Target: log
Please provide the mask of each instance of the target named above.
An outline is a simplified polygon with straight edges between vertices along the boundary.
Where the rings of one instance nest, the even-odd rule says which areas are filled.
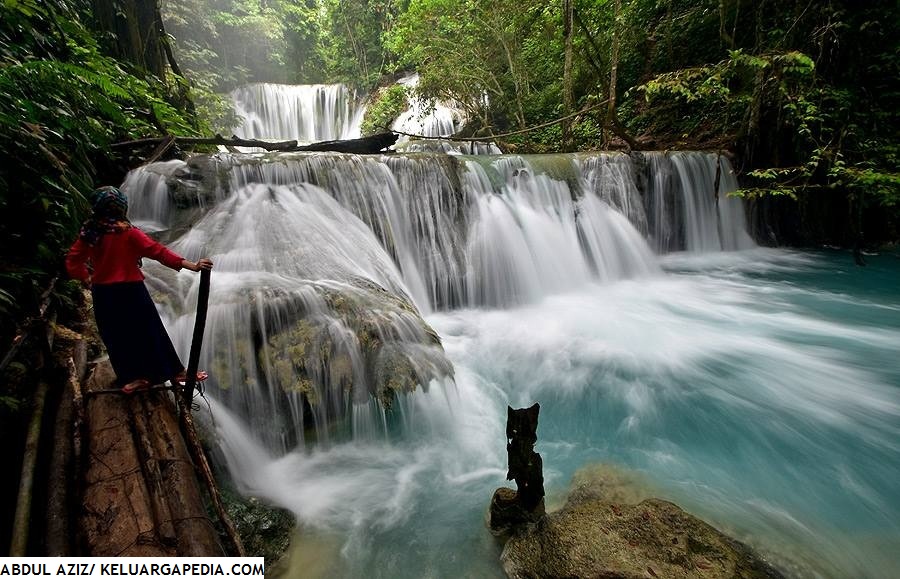
[[[134,422],[135,432],[144,442],[137,446],[142,459],[145,479],[151,488],[153,508],[158,510],[157,529],[161,536],[171,532],[179,556],[225,556],[217,532],[208,516],[189,452],[181,436],[174,406],[168,396],[162,392],[137,396],[134,402]]]
[[[69,490],[73,487],[73,446],[72,429],[74,421],[74,383],[77,379],[74,360],[70,356],[66,362],[68,375],[60,396],[53,436],[53,448],[51,453],[47,485],[46,555],[53,557],[67,556],[71,555],[72,535],[69,523],[72,503]]]
[[[390,132],[386,132],[358,139],[326,141],[298,147],[297,151],[322,151],[337,152],[355,154],[370,154],[377,153],[390,146],[394,145],[398,138],[397,134]]]
[[[80,521],[86,556],[221,556],[223,552],[216,529],[208,517],[190,456],[180,432],[174,406],[168,392],[142,392],[129,396],[90,396],[85,399],[87,425],[85,487]],[[114,378],[110,364],[105,361],[97,365],[87,385],[87,392],[108,389]]]
[[[13,534],[9,551],[9,557],[25,557],[27,549],[30,525],[35,471],[48,386],[46,382],[41,380],[34,395],[33,402],[34,407],[32,417],[28,428],[21,472],[19,489],[13,525]]]
[[[357,154],[372,154],[380,152],[396,142],[398,135],[390,132],[386,132],[356,139],[325,141],[304,145],[295,140],[273,142],[255,139],[246,139],[233,136],[229,138],[218,135],[214,137],[186,137],[169,135],[165,136],[132,140],[112,144],[110,148],[138,148],[144,146],[158,146],[171,138],[174,143],[181,146],[194,145],[219,145],[229,147],[247,147],[260,148],[267,151],[288,152],[335,152]]]

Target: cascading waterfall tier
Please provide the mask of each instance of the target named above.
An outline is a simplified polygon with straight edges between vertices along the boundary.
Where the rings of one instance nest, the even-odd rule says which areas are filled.
[[[680,231],[714,232],[722,239],[739,239],[740,221],[717,218],[711,179],[705,193],[696,190],[717,162],[715,155],[688,152],[676,160],[654,155],[638,162],[623,154],[465,157],[425,154],[373,156],[298,153],[197,156],[184,165],[148,166],[133,173],[126,184],[132,199],[132,219],[178,226],[193,209],[188,200],[207,207],[201,219],[172,245],[191,259],[210,254],[217,264],[209,326],[212,353],[206,360],[218,398],[254,424],[254,417],[269,416],[258,435],[274,449],[287,450],[312,433],[320,440],[332,437],[337,423],[358,438],[385,431],[384,409],[403,401],[401,394],[453,375],[438,338],[418,312],[475,307],[514,307],[591,283],[654,275],[661,271],[646,238],[660,234],[662,222],[647,217],[654,197],[711,198],[702,211],[665,212],[665,226]],[[151,265],[148,282],[163,298],[175,334],[185,346],[190,334],[191,293],[172,272]],[[666,163],[675,177],[658,186],[639,185],[640,166]]]
[[[645,201],[649,236],[655,250],[660,253],[681,250],[696,252],[731,251],[753,248],[755,244],[746,230],[746,220],[742,200],[728,195],[738,190],[738,182],[730,163],[725,157],[710,153],[671,152],[667,153],[645,153],[641,155],[646,167],[641,179],[646,185]]]
[[[233,133],[243,138],[283,140],[297,140],[303,142],[312,142],[359,138],[361,122],[366,108],[349,88],[341,84],[323,85],[287,85],[260,83],[245,86],[234,90],[231,95],[237,113],[244,121]]]

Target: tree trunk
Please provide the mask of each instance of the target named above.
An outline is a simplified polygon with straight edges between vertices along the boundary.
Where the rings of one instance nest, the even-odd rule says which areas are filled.
[[[161,36],[161,18],[158,0],[93,0],[93,13],[99,31],[107,37],[107,46],[113,56],[134,65],[138,68],[165,80],[165,67],[166,63],[165,46],[166,39]]]
[[[207,515],[190,456],[181,435],[172,402],[165,392],[145,392],[129,396],[121,394],[96,394],[107,389],[115,377],[107,361],[96,366],[88,384],[86,418],[88,449],[88,463],[84,478],[81,525],[87,556],[220,556],[224,554],[216,531]]]
[[[564,59],[563,95],[564,111],[564,116],[570,115],[574,109],[573,78],[572,70],[573,52],[573,0],[563,0],[563,9]],[[568,119],[562,123],[562,149],[567,152],[573,150],[573,139],[571,127],[572,121]]]
[[[619,61],[620,45],[620,38],[619,23],[621,12],[621,0],[615,0],[615,12],[613,30],[612,51],[611,53],[610,66],[609,99],[607,104],[606,127],[610,127],[615,116],[618,65]]]

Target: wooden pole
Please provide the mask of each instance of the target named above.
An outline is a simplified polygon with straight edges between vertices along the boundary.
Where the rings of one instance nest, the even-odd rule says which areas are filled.
[[[189,450],[197,468],[200,472],[218,517],[231,543],[234,556],[246,557],[246,551],[236,527],[223,503],[208,460],[196,431],[192,415],[189,408],[184,408],[180,414],[182,430],[187,440]]]
[[[198,295],[197,311],[186,376],[186,382],[184,392],[185,411],[190,413],[190,406],[193,398],[200,355],[205,328],[208,308],[208,302],[210,287],[210,270],[203,269],[200,273],[200,285]]]
[[[183,433],[187,439],[189,450],[197,468],[200,472],[206,485],[215,509],[236,554],[243,557],[246,553],[238,532],[223,504],[208,461],[196,431],[191,413],[191,406],[208,310],[208,302],[210,287],[210,271],[203,269],[201,274],[196,318],[187,371],[187,378],[184,394],[184,404],[180,414]]]
[[[9,551],[9,557],[24,557],[27,551],[35,471],[48,386],[46,382],[41,379],[34,396],[34,408],[31,420],[28,428],[13,526],[13,534]]]

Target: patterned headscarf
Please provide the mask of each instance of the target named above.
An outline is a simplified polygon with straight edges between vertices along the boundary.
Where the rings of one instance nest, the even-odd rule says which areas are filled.
[[[104,234],[123,230],[130,226],[127,217],[128,199],[118,188],[106,186],[94,190],[89,197],[93,212],[92,216],[84,223],[79,236],[88,244],[92,246],[97,244]]]

